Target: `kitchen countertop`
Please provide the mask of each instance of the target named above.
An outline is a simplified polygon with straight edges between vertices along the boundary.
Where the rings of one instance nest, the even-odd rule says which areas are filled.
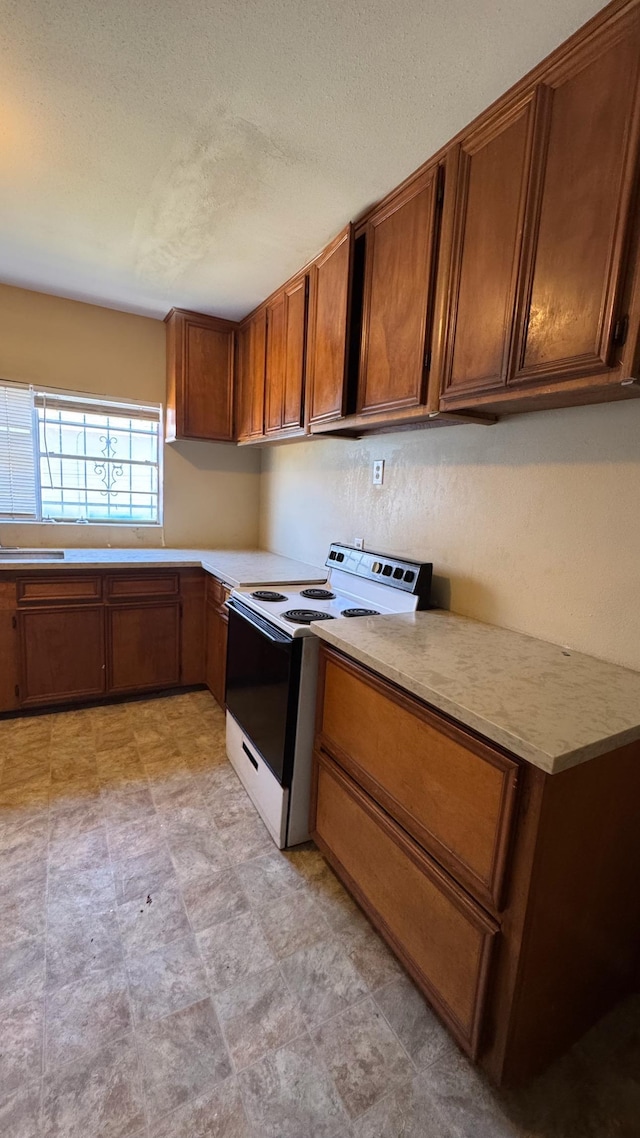
[[[100,569],[139,567],[149,568],[158,567],[201,567],[233,587],[256,585],[281,585],[294,582],[307,583],[326,581],[326,570],[262,550],[212,550],[148,549],[66,549],[64,559],[50,559],[29,558],[0,561],[0,572],[31,570],[56,570],[93,568]]]
[[[640,738],[640,673],[544,641],[447,612],[434,611],[312,624],[313,631],[330,645],[492,741],[547,772],[556,773]]]

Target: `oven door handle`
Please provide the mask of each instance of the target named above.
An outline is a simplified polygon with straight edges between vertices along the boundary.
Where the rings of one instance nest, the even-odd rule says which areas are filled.
[[[292,643],[292,638],[276,629],[269,626],[267,621],[258,616],[246,607],[233,598],[229,598],[225,603],[225,607],[239,616],[243,619],[269,640],[274,643],[288,645]]]

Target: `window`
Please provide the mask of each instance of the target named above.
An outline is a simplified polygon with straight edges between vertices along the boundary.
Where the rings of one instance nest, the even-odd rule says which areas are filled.
[[[127,524],[161,524],[161,406],[109,401],[36,389],[30,386],[0,382],[0,520],[48,520]]]

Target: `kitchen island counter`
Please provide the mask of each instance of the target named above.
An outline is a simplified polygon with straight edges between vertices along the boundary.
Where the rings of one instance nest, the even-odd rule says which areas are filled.
[[[526,635],[443,611],[434,611],[317,623],[310,627],[328,644],[481,735],[546,772],[556,773],[640,739],[640,673]]]

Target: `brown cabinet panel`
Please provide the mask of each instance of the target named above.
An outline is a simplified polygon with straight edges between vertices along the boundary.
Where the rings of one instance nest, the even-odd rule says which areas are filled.
[[[498,926],[438,869],[437,865],[370,799],[328,759],[316,755],[314,770],[315,790],[311,816],[312,834],[372,919],[428,995],[459,1041],[473,1056],[477,1051],[492,945]]]
[[[371,216],[366,227],[366,258],[362,348],[358,400],[358,412],[371,412],[418,405],[426,401],[427,354],[430,342],[435,257],[437,249],[439,166],[433,166]]]
[[[353,226],[349,224],[316,261],[312,270],[310,292],[310,327],[307,374],[310,424],[342,417],[346,412],[349,320],[350,312],[350,291],[354,244]]]
[[[535,93],[531,92],[514,106],[495,115],[461,142],[448,159],[445,210],[451,217],[453,235],[451,268],[447,279],[448,305],[443,390],[495,387],[506,384],[513,324],[534,127]]]
[[[128,574],[108,577],[106,583],[106,594],[108,598],[122,599],[129,598],[135,599],[158,596],[177,596],[179,592],[179,573],[163,573],[143,572],[138,574]]]
[[[62,702],[102,695],[105,691],[104,610],[101,605],[52,609],[35,608],[18,612],[18,621],[21,656],[20,704],[24,706]]]
[[[181,664],[180,681],[182,685],[201,684],[205,682],[205,599],[206,574],[200,569],[188,569],[180,572],[180,588],[182,608],[181,633]]]
[[[266,434],[301,428],[303,423],[307,294],[307,278],[306,274],[287,284],[267,305],[266,389],[265,400],[265,430]]]
[[[149,689],[177,686],[180,682],[180,602],[150,602],[140,606],[133,605],[113,606],[107,610],[107,658],[108,690],[112,692]]]
[[[167,439],[198,439],[232,441],[234,436],[233,409],[233,373],[235,324],[229,321],[174,309],[167,318]]]
[[[527,280],[516,380],[541,380],[602,373],[610,361],[613,323],[616,313],[633,179],[638,150],[638,78],[640,66],[640,33],[637,24],[622,35],[614,30],[570,52],[545,81],[544,159]]]
[[[474,895],[494,909],[499,909],[503,887],[507,849],[512,828],[519,766],[514,761],[437,717],[423,706],[351,662],[344,661],[323,649],[321,660],[321,709],[319,723],[319,741],[378,802]]]
[[[308,279],[306,275],[285,288],[286,318],[285,357],[285,376],[283,396],[282,428],[299,428],[303,425],[304,403],[305,351],[306,336]]]
[[[286,308],[284,291],[281,291],[267,306],[266,369],[265,411],[265,429],[267,433],[281,430],[283,419],[285,375],[286,359]]]
[[[16,610],[16,582],[10,578],[0,579],[0,712],[12,711],[19,706],[19,651]]]
[[[266,309],[262,308],[249,320],[242,325],[238,334],[237,371],[237,392],[238,440],[245,441],[262,437],[264,433],[266,345]]]
[[[70,574],[64,572],[47,577],[35,576],[18,577],[16,586],[18,605],[37,604],[45,604],[50,605],[54,602],[67,602],[75,604],[82,601],[93,602],[100,600],[102,593],[102,578],[97,574]]]

